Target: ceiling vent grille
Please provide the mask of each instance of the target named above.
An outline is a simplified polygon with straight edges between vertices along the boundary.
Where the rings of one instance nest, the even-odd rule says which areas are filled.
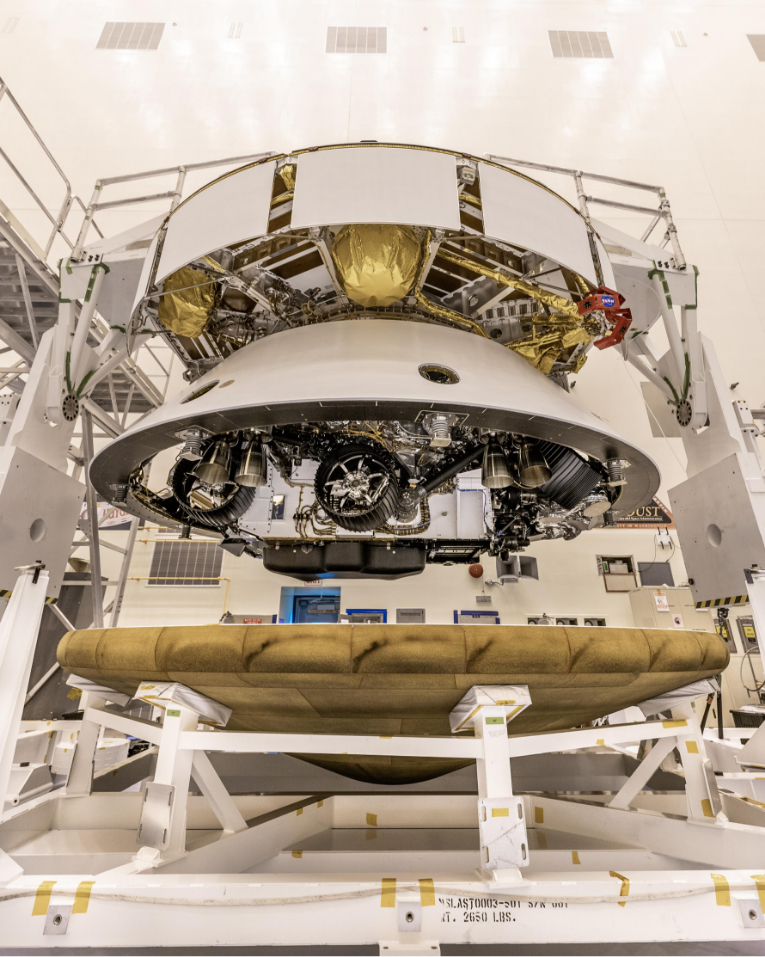
[[[671,31],[671,35],[675,46],[679,48],[688,47],[684,37],[682,31]]]
[[[326,53],[387,53],[387,27],[328,27],[327,33],[326,48]]]
[[[125,22],[106,22],[96,47],[98,49],[131,50],[157,50],[164,31],[165,23]]]
[[[553,55],[557,58],[613,58],[613,54],[606,32],[555,31],[549,31],[549,37]]]
[[[237,39],[241,38],[242,32],[243,22],[231,22],[228,37],[230,38]]]
[[[219,586],[223,552],[215,542],[177,541],[155,542],[148,582],[149,586]]]
[[[465,34],[464,27],[460,26],[452,26],[453,38],[453,43],[465,43]]]
[[[765,61],[765,35],[747,35],[751,45],[759,61]]]
[[[1,32],[4,34],[12,34],[15,30],[19,22],[20,18],[16,17],[9,17],[6,21],[3,27]]]

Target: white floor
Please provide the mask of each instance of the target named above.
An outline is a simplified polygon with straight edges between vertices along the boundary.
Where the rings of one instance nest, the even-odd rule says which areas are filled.
[[[501,0],[374,0],[318,3],[311,0],[244,0],[88,3],[47,0],[7,0],[0,13],[0,73],[48,143],[79,194],[88,200],[95,178],[219,157],[365,139],[417,142],[479,153],[489,152],[665,185],[688,260],[700,267],[700,325],[714,338],[727,378],[740,386],[730,396],[765,403],[763,268],[765,257],[765,62],[759,62],[746,35],[765,33],[765,5],[761,2],[505,2]],[[579,378],[575,395],[656,458],[664,477],[661,495],[684,478],[680,440],[652,439],[639,391],[639,377],[612,351],[593,356]],[[106,16],[112,20],[165,22],[157,51],[96,50]],[[0,102],[0,146],[37,176],[35,184],[52,207],[61,201],[42,161],[11,121],[7,102]],[[328,26],[387,26],[388,53],[371,55],[325,54]],[[614,59],[555,59],[551,52],[548,30],[607,31]],[[37,224],[0,162],[0,196],[33,226]],[[138,221],[165,207],[147,203],[101,219],[112,230]],[[612,212],[606,217],[624,229],[636,223]],[[169,188],[169,182],[157,180],[147,186],[148,193]],[[453,27],[464,28],[464,43],[453,42]],[[210,615],[220,613],[217,597],[210,601]],[[676,46],[672,31],[680,31],[685,46]],[[548,182],[567,193],[567,182]]]

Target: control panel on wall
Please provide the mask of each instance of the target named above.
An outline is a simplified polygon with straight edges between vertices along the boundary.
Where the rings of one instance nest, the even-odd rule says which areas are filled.
[[[425,608],[401,608],[396,610],[396,624],[426,624],[425,612]]]
[[[737,618],[737,622],[742,646],[744,652],[754,651],[758,651],[758,638],[755,630],[753,618],[750,616]]]
[[[718,617],[715,621],[715,631],[724,641],[730,645],[731,653],[735,653],[737,649],[733,634],[732,623],[730,619],[725,619]],[[723,610],[727,613],[726,609]]]
[[[339,615],[339,623],[364,624],[383,624],[387,623],[387,610],[381,609],[346,609],[345,613]]]

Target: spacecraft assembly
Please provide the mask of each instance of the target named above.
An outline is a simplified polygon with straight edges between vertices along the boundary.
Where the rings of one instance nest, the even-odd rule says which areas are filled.
[[[418,573],[429,563],[473,563],[485,552],[504,563],[537,541],[576,536],[650,501],[660,482],[653,462],[570,396],[570,377],[581,371],[593,347],[604,350],[639,332],[616,287],[612,265],[601,239],[580,212],[546,186],[498,164],[462,153],[418,147],[361,143],[272,156],[223,176],[189,197],[164,221],[148,250],[128,331],[129,339],[161,333],[185,365],[186,390],[139,421],[95,457],[90,476],[101,495],[150,521],[221,533],[225,547],[262,558],[267,569],[299,578],[374,576],[392,578]],[[471,521],[460,515],[460,489],[483,488],[481,513]],[[168,475],[149,470],[153,457],[172,446],[182,446]]]

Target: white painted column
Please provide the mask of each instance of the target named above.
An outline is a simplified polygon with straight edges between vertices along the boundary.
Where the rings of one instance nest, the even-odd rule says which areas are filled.
[[[520,868],[529,865],[528,842],[523,801],[513,794],[507,728],[508,722],[531,704],[527,686],[477,686],[472,688],[450,715],[452,730],[457,730],[472,726],[475,736],[482,742],[482,756],[477,759],[479,832],[480,840],[481,868],[488,880],[508,882],[521,880]]]
[[[686,792],[688,820],[712,824],[723,823],[728,819],[721,813],[721,800],[711,764],[708,760],[698,718],[689,701],[672,709],[673,723],[678,722],[677,746],[686,782]]]
[[[102,729],[102,725],[83,719],[76,743],[74,754],[69,770],[64,797],[78,797],[90,795],[92,791],[94,772],[95,752]],[[91,692],[83,691],[80,701],[80,708],[83,712],[88,708],[103,710],[107,700]]]
[[[137,841],[143,845],[136,856],[136,861],[156,866],[185,855],[187,803],[194,751],[180,749],[180,737],[183,732],[196,730],[199,717],[198,712],[170,702],[165,714],[154,780],[146,785]]]
[[[765,570],[753,569],[745,569],[745,577],[755,630],[757,636],[760,658],[765,674]]]
[[[510,763],[507,743],[506,708],[499,706],[491,707],[487,706],[481,708],[477,715],[471,721],[476,738],[480,738],[482,742],[483,757],[477,760],[478,792],[480,798],[501,798],[512,794],[512,785]]]
[[[38,568],[24,571],[17,580],[8,606],[0,624],[0,799],[0,812],[7,792],[25,698],[49,580],[48,571]]]

